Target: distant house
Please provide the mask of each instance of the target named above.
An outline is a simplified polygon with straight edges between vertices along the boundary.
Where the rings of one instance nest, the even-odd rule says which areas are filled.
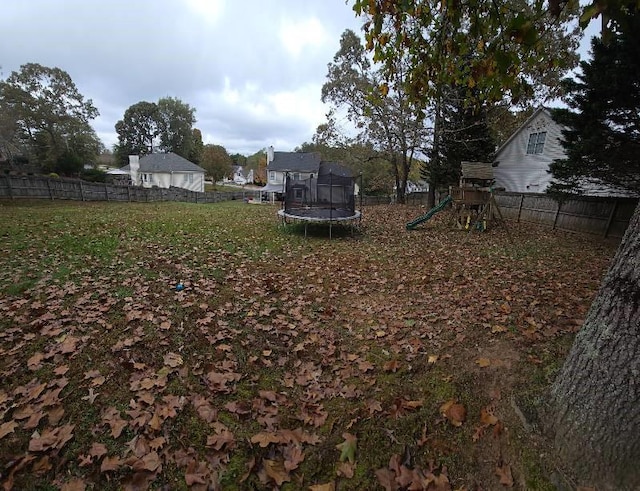
[[[247,184],[247,179],[244,174],[244,168],[241,166],[233,166],[233,173],[232,180],[234,183],[239,185],[243,185]]]
[[[548,172],[551,162],[556,159],[561,159],[565,157],[564,149],[561,145],[561,133],[562,127],[554,121],[548,108],[540,107],[516,130],[498,150],[494,162],[494,176],[496,181],[495,186],[505,188],[508,192],[531,193],[544,193],[552,181],[552,175]]]
[[[151,153],[140,158],[136,156],[129,156],[129,165],[120,169],[129,173],[131,177],[132,184],[145,187],[158,187],[162,188],[177,187],[199,192],[204,192],[204,185],[205,169],[174,153]]]
[[[271,145],[267,152],[267,184],[260,190],[274,194],[280,194],[284,193],[285,174],[289,173],[292,179],[297,180],[302,180],[317,177],[321,161],[321,157],[319,153],[312,152],[308,153],[296,152],[275,152]]]

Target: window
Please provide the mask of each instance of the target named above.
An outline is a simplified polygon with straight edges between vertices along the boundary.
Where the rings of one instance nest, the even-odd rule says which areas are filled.
[[[194,178],[193,174],[188,174],[188,181],[189,183],[193,183],[194,179]]]
[[[544,145],[546,138],[546,132],[539,132],[535,133],[531,133],[529,139],[527,147],[527,154],[539,154],[543,153]]]
[[[274,181],[275,181],[276,177],[276,175],[275,171],[270,171],[269,174],[269,180]]]
[[[294,191],[294,199],[297,200],[302,200],[303,196],[303,194],[302,189],[298,188],[295,188]]]
[[[293,179],[296,180],[300,180],[300,173],[293,173]]]

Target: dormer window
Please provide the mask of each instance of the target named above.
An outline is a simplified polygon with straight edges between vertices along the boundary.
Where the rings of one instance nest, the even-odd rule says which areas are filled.
[[[531,133],[529,139],[527,147],[527,154],[542,154],[543,152],[547,131],[541,132],[535,132]]]

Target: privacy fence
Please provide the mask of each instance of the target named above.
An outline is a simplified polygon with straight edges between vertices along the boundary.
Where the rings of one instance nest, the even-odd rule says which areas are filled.
[[[574,232],[596,234],[601,236],[620,239],[623,235],[638,203],[638,198],[576,197],[562,200],[543,194],[498,193],[495,198],[504,217],[516,221],[542,224],[556,229]],[[200,193],[179,188],[146,188],[131,186],[121,186],[105,183],[93,183],[74,179],[52,178],[37,176],[0,176],[0,199],[35,199],[97,201],[140,202],[175,201],[199,203],[211,203],[234,200],[243,200],[254,196],[255,191],[213,192]],[[362,204],[368,206],[392,203],[391,196],[363,196]],[[407,205],[427,204],[427,193],[412,193],[407,196]]]
[[[105,183],[95,183],[74,179],[54,178],[35,176],[0,176],[0,199],[40,199],[63,200],[92,201],[142,202],[175,201],[201,203],[210,203],[233,200],[241,200],[253,194],[245,191],[224,192],[206,192],[202,193],[174,187],[168,189],[162,188],[145,188],[134,186],[121,186]]]
[[[543,224],[553,228],[567,231],[594,234],[606,237],[621,239],[638,204],[638,198],[609,198],[584,196],[560,199],[555,198],[549,195],[541,194],[500,193],[496,195],[496,200],[504,218],[524,222]]]

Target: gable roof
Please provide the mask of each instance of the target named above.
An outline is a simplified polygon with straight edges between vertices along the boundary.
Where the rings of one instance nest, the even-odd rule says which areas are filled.
[[[540,106],[540,107],[536,109],[526,121],[522,124],[520,126],[498,149],[495,154],[496,158],[500,154],[503,149],[509,145],[512,140],[516,138],[518,134],[522,131],[535,119],[540,115],[538,114],[545,113],[552,121],[553,119],[550,109],[544,106]]]
[[[145,155],[139,159],[139,172],[151,173],[156,172],[207,172],[203,168],[172,152],[167,153],[156,153]],[[130,166],[126,165],[120,169],[126,171],[130,171]]]
[[[324,161],[320,163],[318,171],[318,175],[326,176],[330,174],[341,177],[352,177],[352,173],[350,169],[336,162],[328,162]]]
[[[313,152],[304,153],[300,152],[274,152],[274,159],[268,163],[268,170],[273,171],[289,171],[302,172],[317,173],[320,165],[321,157],[319,153]]]

